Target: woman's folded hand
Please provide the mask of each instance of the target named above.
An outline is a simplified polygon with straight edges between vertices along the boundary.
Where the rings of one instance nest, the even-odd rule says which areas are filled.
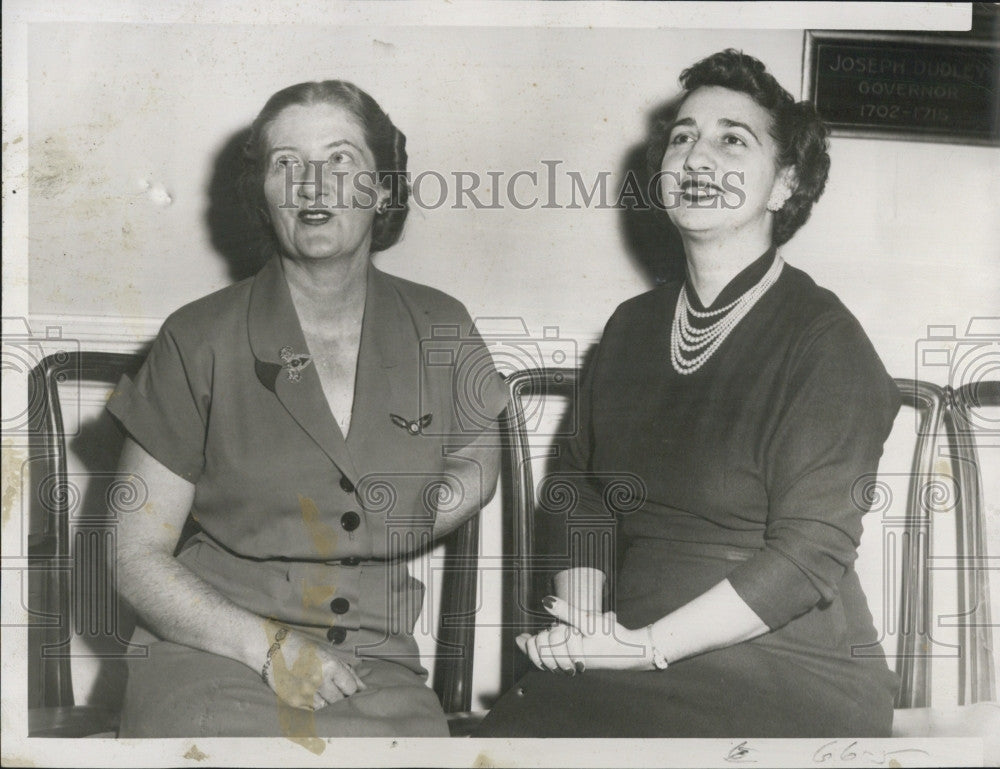
[[[273,655],[267,674],[267,681],[279,698],[289,705],[303,709],[316,710],[367,688],[352,666],[304,634],[291,631]]]
[[[614,612],[599,613],[577,609],[562,599],[549,596],[543,602],[546,609],[558,621],[553,626],[536,634],[522,634],[515,639],[518,646],[538,668],[574,675],[589,669],[637,670],[655,670],[648,634],[644,629],[631,630],[618,623]]]

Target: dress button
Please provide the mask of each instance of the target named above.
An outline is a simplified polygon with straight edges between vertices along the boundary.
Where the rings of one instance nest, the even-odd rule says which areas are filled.
[[[350,511],[343,514],[341,518],[341,524],[344,529],[349,532],[357,529],[361,521],[359,514],[353,511]]]
[[[329,641],[337,645],[341,644],[346,639],[347,631],[344,627],[336,626],[328,629],[326,635]]]
[[[341,560],[340,562],[342,566],[358,566],[362,560],[357,557],[349,557]]]
[[[348,612],[350,607],[350,602],[345,598],[339,597],[332,600],[330,604],[331,611],[336,614],[344,614]]]
[[[347,477],[342,475],[339,482],[340,487],[344,492],[349,493],[353,493],[355,489],[354,485]]]

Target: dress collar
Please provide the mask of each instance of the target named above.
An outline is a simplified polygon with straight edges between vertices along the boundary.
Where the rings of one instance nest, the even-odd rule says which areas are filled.
[[[270,259],[254,278],[248,310],[248,330],[251,349],[256,359],[263,363],[285,367],[287,362],[282,356],[282,351],[290,347],[293,354],[308,353],[306,344],[279,257],[275,256]],[[399,312],[392,287],[385,274],[369,262],[366,281],[366,298],[362,326],[362,348],[371,347],[383,367],[395,366],[400,357],[400,340],[392,332],[394,325],[388,322],[387,313]]]
[[[279,257],[273,256],[253,278],[248,311],[248,330],[251,349],[257,361],[284,366],[281,350],[290,346],[295,353],[307,353],[306,345]]]
[[[725,306],[735,300],[761,280],[773,263],[776,256],[777,248],[773,245],[761,256],[755,260],[742,270],[723,288],[714,301],[709,307],[703,306],[695,291],[688,290],[688,300],[692,308],[700,312],[709,311]],[[690,285],[689,277],[685,269],[685,283]]]
[[[305,340],[279,258],[274,256],[257,274],[252,285],[248,310],[248,331],[250,347],[255,359],[255,375],[262,385],[272,392],[301,427],[351,480],[356,481],[360,475],[345,438],[330,410],[316,368],[311,362]],[[381,390],[369,392],[373,382],[389,388],[382,380],[394,378],[374,372],[394,366],[399,359],[399,341],[391,331],[398,327],[393,314],[399,312],[387,276],[369,263],[361,343],[356,376],[363,384],[355,387],[356,395],[352,415],[352,425],[369,418],[368,411],[385,407]]]

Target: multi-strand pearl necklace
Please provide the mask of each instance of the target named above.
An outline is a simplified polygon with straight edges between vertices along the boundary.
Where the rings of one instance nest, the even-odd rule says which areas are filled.
[[[698,370],[713,354],[736,326],[780,276],[784,263],[779,255],[758,283],[728,305],[710,312],[700,312],[690,306],[685,285],[681,289],[677,302],[671,329],[671,361],[675,370],[682,375],[690,374]],[[707,326],[698,329],[692,325],[689,316],[703,319],[718,318]]]

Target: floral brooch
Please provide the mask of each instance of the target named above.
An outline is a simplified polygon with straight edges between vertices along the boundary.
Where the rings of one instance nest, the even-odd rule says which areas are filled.
[[[287,374],[289,382],[299,382],[301,378],[301,373],[311,362],[311,356],[307,354],[295,353],[291,346],[283,346],[280,350],[279,354],[280,358],[284,364],[283,369]]]

